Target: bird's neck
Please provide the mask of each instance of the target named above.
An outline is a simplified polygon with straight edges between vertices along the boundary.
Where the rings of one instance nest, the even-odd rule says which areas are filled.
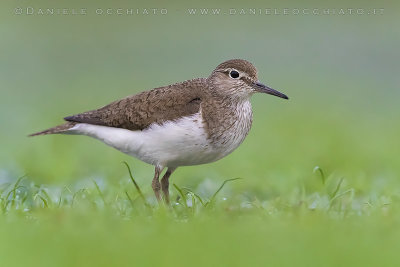
[[[239,99],[225,98],[214,98],[211,105],[205,106],[203,112],[203,117],[205,121],[209,136],[213,143],[228,142],[234,142],[240,144],[248,134],[252,124],[252,107],[249,98],[245,99],[243,98]]]

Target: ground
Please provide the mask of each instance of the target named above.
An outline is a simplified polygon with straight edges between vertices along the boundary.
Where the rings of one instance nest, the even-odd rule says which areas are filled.
[[[398,3],[380,2],[384,15],[297,15],[196,16],[185,13],[187,3],[161,4],[155,2],[150,6],[168,9],[168,15],[141,16],[95,15],[95,9],[111,7],[109,2],[97,1],[83,5],[77,1],[67,1],[65,8],[87,8],[88,14],[59,16],[19,15],[13,13],[18,5],[46,8],[59,7],[52,1],[39,0],[28,4],[7,0],[1,3],[0,82],[0,266],[354,266],[396,266],[399,261],[400,186],[399,65]],[[258,68],[260,81],[288,95],[289,101],[262,94],[253,96],[254,123],[249,135],[242,145],[228,157],[212,164],[179,168],[171,178],[172,207],[158,206],[151,189],[152,167],[87,137],[58,135],[27,138],[28,134],[62,123],[63,117],[103,106],[114,100],[148,89],[198,77],[206,77],[219,63],[232,58],[245,58]],[[246,4],[234,1],[228,6],[221,4],[221,8],[250,8],[254,6],[273,8],[312,8],[316,3],[256,2]],[[146,8],[148,3],[134,6],[114,1],[112,8]],[[348,2],[335,1],[324,5],[334,8],[348,8]],[[140,196],[123,161],[130,166],[133,178],[143,192]],[[353,5],[366,10],[375,7],[372,2]],[[215,6],[207,1],[198,5]]]

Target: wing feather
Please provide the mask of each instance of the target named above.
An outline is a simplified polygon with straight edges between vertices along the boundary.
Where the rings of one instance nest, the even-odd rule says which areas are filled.
[[[111,103],[99,109],[94,110],[66,117],[64,119],[71,122],[84,123],[135,130],[141,130],[145,129],[155,122],[161,124],[166,121],[175,120],[181,117],[188,116],[199,112],[204,90],[202,89],[207,85],[205,79],[197,79],[163,87],[157,88],[134,95]]]

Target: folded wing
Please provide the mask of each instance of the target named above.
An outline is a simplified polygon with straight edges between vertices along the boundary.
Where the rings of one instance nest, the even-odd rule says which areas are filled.
[[[194,90],[193,86],[197,86],[202,87],[206,86],[204,79],[191,80],[190,87],[187,82],[176,84],[147,91],[113,102],[99,109],[94,110],[71,116],[64,118],[66,121],[78,123],[85,123],[104,126],[122,128],[132,130],[141,130],[145,129],[154,123],[161,124],[166,121],[175,120],[181,117],[188,116],[199,112],[202,97],[201,90]]]

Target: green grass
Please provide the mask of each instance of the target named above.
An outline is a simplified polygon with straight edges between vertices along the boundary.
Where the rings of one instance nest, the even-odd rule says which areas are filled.
[[[171,189],[172,201],[171,206],[157,205],[152,192],[142,193],[136,181],[129,175],[117,186],[108,185],[102,179],[90,179],[74,183],[67,187],[37,185],[26,176],[1,184],[1,203],[0,231],[3,241],[0,246],[0,262],[15,266],[69,266],[73,265],[90,266],[153,266],[157,264],[164,266],[199,266],[210,265],[241,266],[245,265],[258,266],[335,266],[339,265],[356,266],[391,266],[397,258],[400,216],[400,195],[398,190],[384,186],[372,191],[364,191],[343,177],[327,173],[319,167],[310,170],[308,180],[292,184],[283,192],[276,186],[270,189],[280,191],[279,195],[258,198],[256,192],[233,191],[231,187],[246,183],[246,179],[229,179],[220,184],[213,183],[207,196],[202,194],[204,183],[195,188],[187,188],[174,184]],[[386,181],[372,181],[378,184]]]
[[[340,1],[318,2],[234,1],[217,4],[208,0],[197,3],[196,7],[247,8],[385,8],[385,15],[377,16],[283,16],[189,16],[184,9],[194,7],[182,1],[171,4],[152,2],[129,4],[122,1],[63,1],[62,8],[86,7],[90,12],[97,8],[119,7],[124,8],[167,7],[169,16],[21,16],[12,14],[15,6],[58,7],[62,4],[47,0],[27,1],[3,0],[0,8],[0,266],[321,266],[397,266],[400,259],[400,166],[399,51],[400,43],[399,4],[390,1],[362,3]],[[233,58],[247,58],[258,68],[260,81],[289,95],[289,102],[263,94],[253,96],[254,123],[248,137],[236,151],[220,161],[206,165],[178,168],[171,178],[171,207],[158,206],[151,188],[152,167],[86,137],[61,135],[27,138],[28,134],[62,123],[63,117],[99,107],[117,99],[148,89],[196,77],[206,77],[220,62]],[[128,162],[129,172],[122,162]]]

